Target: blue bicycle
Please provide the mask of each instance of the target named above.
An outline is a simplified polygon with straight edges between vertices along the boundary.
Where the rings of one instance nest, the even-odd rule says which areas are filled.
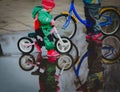
[[[90,24],[87,24],[86,20],[82,19],[77,12],[75,7],[74,4],[74,0],[71,0],[69,11],[70,12],[63,12],[55,17],[54,20],[55,18],[55,23],[57,28],[60,29],[59,33],[61,36],[65,36],[69,38],[71,38],[75,35],[77,28],[77,23],[80,22],[86,26],[91,26],[91,22]],[[100,24],[102,28],[102,33],[105,35],[110,35],[115,34],[118,30],[120,26],[120,18],[119,14],[120,14],[117,10],[116,8],[112,7],[104,7],[103,9],[102,7],[99,13],[100,13]]]
[[[114,35],[115,36],[107,36],[103,37],[102,42],[101,54],[99,55],[97,59],[102,57],[102,62],[104,63],[108,62],[106,63],[113,63],[117,60],[120,59],[120,38],[118,38],[118,37]],[[75,48],[72,50],[75,50],[71,52],[76,53],[75,55],[70,54],[70,51],[69,54],[75,59],[71,59],[71,62],[69,58],[69,61],[69,63],[74,65],[73,66],[74,71],[77,77],[79,74],[79,73],[81,65],[85,60],[88,56],[89,53],[92,53],[92,51],[87,51],[80,56],[79,57],[79,52],[76,46],[74,44],[73,48]],[[64,62],[66,61],[62,61],[62,62],[58,60],[58,65],[60,68],[58,69],[63,69],[63,65],[65,69],[68,70],[67,67],[68,67],[66,63]],[[77,62],[77,66],[74,66],[76,64]],[[65,57],[67,58],[69,57]],[[68,59],[65,59],[67,60],[68,60]],[[73,60],[75,61],[72,61]],[[70,67],[69,68],[70,70]]]

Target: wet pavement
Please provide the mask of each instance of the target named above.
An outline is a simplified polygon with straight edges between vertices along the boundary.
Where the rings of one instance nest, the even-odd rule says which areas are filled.
[[[32,75],[28,72],[26,72],[22,70],[21,69],[19,66],[19,57],[21,56],[7,56],[5,57],[0,57],[0,74],[1,72],[0,76],[1,74],[0,79],[0,88],[1,92],[38,92],[38,89],[39,87],[37,83],[38,83],[38,81],[37,77],[31,76]]]
[[[104,71],[100,71],[92,74],[93,75],[90,75],[88,79],[87,79],[88,74],[84,73],[88,71],[88,68],[86,64],[82,64],[82,65],[80,69],[82,69],[83,70],[79,72],[79,78],[86,77],[86,78],[82,78],[82,82],[86,84],[83,87],[79,88],[80,86],[80,84],[75,74],[75,72],[72,67],[70,70],[69,70],[61,72],[57,65],[59,58],[53,58],[41,57],[41,54],[37,53],[31,53],[33,54],[21,55],[23,54],[8,56],[1,56],[0,59],[0,88],[1,92],[25,92],[39,92],[40,88],[42,90],[47,90],[42,92],[120,92],[120,86],[119,88],[120,82],[120,78],[119,80],[120,74],[120,62],[118,62],[111,64],[102,64],[102,67],[104,67]],[[98,64],[94,65],[97,66],[97,65]],[[86,67],[84,68],[82,68],[82,67]],[[61,73],[61,75],[58,74]],[[55,91],[58,90],[60,91]]]
[[[119,58],[114,61],[102,60],[100,56],[97,52],[99,52],[101,45],[93,42],[86,42],[85,40],[81,40],[81,43],[78,42],[80,41],[76,38],[71,39],[77,44],[73,44],[78,48],[76,49],[73,47],[71,51],[67,54],[62,55],[61,54],[59,58],[51,58],[46,57],[42,54],[38,53],[35,49],[31,54],[24,55],[18,50],[17,45],[17,41],[21,36],[22,32],[21,34],[18,33],[14,34],[10,35],[12,36],[5,35],[1,36],[1,39],[5,38],[8,39],[3,41],[6,41],[1,44],[4,48],[3,52],[6,53],[5,55],[0,57],[0,74],[1,72],[0,81],[0,86],[1,92],[9,92],[7,91],[14,92],[37,92],[41,89],[42,90],[47,90],[42,92],[119,92],[120,90],[119,86],[120,84],[120,78],[119,80],[120,74],[120,69],[119,64],[120,66]],[[77,62],[75,66],[71,67],[71,69],[62,72],[58,66],[58,63],[57,63],[60,59],[64,59],[65,57],[70,58],[74,63],[77,59]],[[120,44],[119,40],[114,41],[115,36],[111,36],[111,42],[108,40],[103,40],[103,42],[108,44],[108,43],[114,46],[113,44],[116,44],[115,47],[119,48]],[[89,54],[86,54],[88,47],[92,48],[92,52],[88,58]],[[79,39],[81,39],[85,36],[82,32],[78,34],[75,35],[81,35]],[[83,85],[84,86],[80,86],[80,81],[79,83],[78,77]],[[83,58],[83,61],[81,66],[80,63]],[[24,36],[27,33],[23,33]],[[4,49],[8,49],[8,53],[6,50]],[[76,54],[78,51],[78,55]],[[117,35],[119,34],[118,32]],[[8,44],[10,45],[5,45]],[[81,56],[83,57],[78,57]],[[55,91],[58,90],[60,91]]]
[[[22,55],[20,51],[19,51],[17,47],[17,43],[18,39],[24,36],[27,36],[28,32],[32,32],[34,30],[33,29],[31,14],[32,7],[39,4],[39,1],[29,0],[30,1],[16,0],[0,0],[0,10],[2,13],[0,16],[0,44],[2,48],[3,56],[0,56],[0,92],[40,92],[40,90],[45,90],[42,92],[120,92],[120,78],[119,80],[120,74],[120,62],[119,57],[115,60],[110,61],[108,60],[101,59],[101,56],[95,51],[100,51],[101,45],[94,45],[95,50],[94,54],[91,59],[86,54],[88,49],[89,43],[85,40],[84,27],[79,22],[77,32],[75,36],[72,40],[75,45],[76,46],[78,51],[78,55],[76,54],[77,52],[75,48],[72,48],[72,49],[68,56],[68,54],[61,55],[61,57],[57,59],[53,58],[47,58],[42,56],[38,53],[36,49],[34,49],[33,53],[27,55]],[[70,69],[66,71],[60,72],[60,66],[59,68],[57,62],[63,57],[72,58],[73,62],[74,62],[78,61],[73,70],[73,67]],[[54,17],[55,16],[59,13],[64,10],[68,10],[68,6],[60,7],[64,3],[68,3],[68,1],[62,0],[63,1],[58,1],[56,2],[57,6],[53,12],[52,12]],[[81,16],[84,17],[83,8],[83,3],[81,2],[76,2],[76,7]],[[111,0],[111,2],[107,1],[103,1],[103,5],[114,5],[119,6],[119,1]],[[115,45],[119,49],[120,45],[118,42],[117,44],[114,40],[110,42]],[[81,59],[83,59],[83,64],[79,67]],[[78,77],[83,85],[84,86],[80,86],[79,80],[77,79]],[[119,39],[120,32],[120,30],[117,34]],[[85,55],[85,58],[81,57]],[[49,63],[51,62],[56,62],[54,63]],[[13,2],[14,3],[9,3],[9,2]],[[90,61],[92,62],[88,62],[88,60]],[[57,75],[62,74],[59,76]],[[111,41],[106,41],[109,42]]]
[[[54,77],[54,71],[56,75],[58,75],[60,71],[59,70],[56,66],[56,64],[54,63],[49,63],[51,59],[41,58],[39,54],[34,54],[33,57],[33,61],[35,58],[35,61],[28,64],[24,64],[28,62],[26,61],[25,63],[25,55],[7,56],[0,57],[0,74],[1,72],[0,81],[0,85],[1,92],[8,92],[8,91],[12,92],[16,91],[14,92],[38,92],[41,86],[43,81],[46,84],[42,85],[45,87],[45,90],[49,89],[48,90],[50,91],[44,91],[45,92],[55,92],[57,91],[52,91],[54,90],[53,88],[58,86],[59,88],[60,86],[60,91],[57,92],[75,92],[76,92],[76,88],[74,82],[75,76],[73,70],[69,70],[62,73],[58,80],[58,76]],[[45,67],[46,71],[46,73],[45,74],[39,73],[42,67]],[[56,86],[55,77],[59,84],[57,85]],[[50,68],[52,67],[53,69]],[[48,78],[51,77],[50,79]],[[38,60],[39,58],[39,62]],[[50,76],[49,74],[50,72]],[[50,69],[52,70],[49,70]]]

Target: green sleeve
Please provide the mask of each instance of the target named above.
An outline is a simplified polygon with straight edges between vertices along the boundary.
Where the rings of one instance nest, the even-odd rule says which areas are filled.
[[[43,12],[39,12],[38,18],[42,25],[43,24],[50,24],[50,23],[52,19],[52,17],[49,13],[42,11]]]

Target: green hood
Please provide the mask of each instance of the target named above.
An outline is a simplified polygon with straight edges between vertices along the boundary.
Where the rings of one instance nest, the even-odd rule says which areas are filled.
[[[39,11],[44,8],[41,6],[35,6],[32,11],[32,18],[36,18],[35,17],[38,11]]]

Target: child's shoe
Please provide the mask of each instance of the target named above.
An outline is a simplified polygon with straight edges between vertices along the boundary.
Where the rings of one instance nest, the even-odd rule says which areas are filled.
[[[57,57],[53,56],[49,57],[48,58],[48,62],[53,63],[58,59]]]
[[[97,33],[99,34],[95,34],[92,36],[92,40],[96,40],[102,36],[104,35],[101,33]]]
[[[41,53],[42,53],[42,51],[40,45],[37,43],[35,43],[35,46],[38,52]]]
[[[59,56],[59,53],[54,50],[48,50],[47,55],[49,57],[55,57]]]
[[[91,40],[92,38],[93,33],[89,33],[86,35],[86,39]]]

